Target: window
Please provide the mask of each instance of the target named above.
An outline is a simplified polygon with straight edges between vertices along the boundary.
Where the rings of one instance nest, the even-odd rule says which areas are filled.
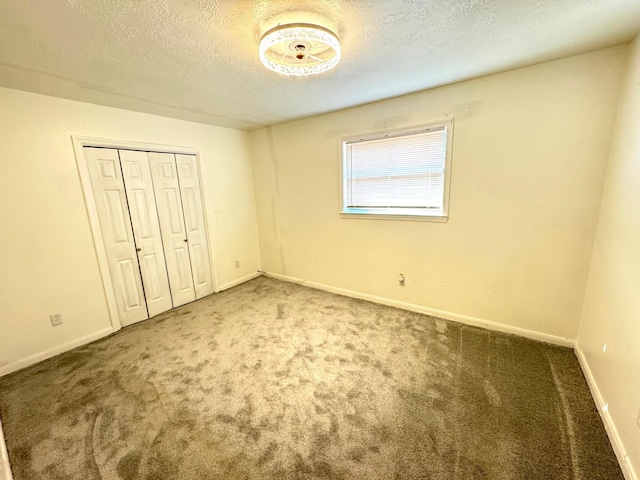
[[[342,215],[349,216],[371,215],[386,218],[446,221],[453,121],[445,122],[406,130],[381,133],[342,140]]]

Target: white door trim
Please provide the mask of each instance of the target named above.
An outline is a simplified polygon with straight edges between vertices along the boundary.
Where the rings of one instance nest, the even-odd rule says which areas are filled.
[[[0,480],[13,480],[12,474],[8,457],[8,454],[5,441],[1,421],[0,423]]]
[[[87,162],[84,152],[84,147],[97,147],[146,151],[165,153],[184,154],[195,155],[199,171],[201,173],[200,151],[191,147],[176,146],[88,137],[71,135],[72,141],[91,229],[98,262],[112,326],[114,332],[122,328],[117,306],[112,279],[109,271],[105,247],[99,221]],[[207,203],[203,195],[204,190],[201,174],[199,180],[204,213],[204,220],[207,239],[209,243],[209,259],[213,276],[214,293],[219,291],[215,267],[214,255],[212,246],[209,226],[206,213]]]

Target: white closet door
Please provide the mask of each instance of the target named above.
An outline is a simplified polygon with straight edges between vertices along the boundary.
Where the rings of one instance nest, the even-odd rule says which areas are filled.
[[[149,316],[152,317],[173,308],[164,254],[148,156],[147,152],[124,150],[119,151],[130,215],[138,256],[143,285]]]
[[[105,247],[108,264],[114,286],[117,305],[121,322],[125,326],[148,318],[135,245],[127,204],[120,163],[117,150],[85,147],[85,154],[93,188],[96,207]]]
[[[186,155],[176,154],[177,169],[189,249],[196,296],[198,299],[213,293],[213,286],[208,245],[204,220],[204,213],[200,188],[198,168],[195,155]]]
[[[149,157],[158,212],[173,303],[177,307],[196,299],[191,269],[191,263],[185,226],[175,159],[173,154],[150,152]]]

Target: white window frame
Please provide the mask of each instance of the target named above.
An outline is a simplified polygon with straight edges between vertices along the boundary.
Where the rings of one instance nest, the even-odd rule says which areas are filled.
[[[341,218],[380,219],[405,220],[440,222],[446,222],[449,217],[449,204],[452,158],[453,132],[454,119],[450,118],[445,120],[429,124],[400,129],[388,129],[340,138],[340,203],[341,207],[340,214]],[[443,185],[443,200],[442,209],[430,211],[425,209],[411,208],[402,209],[396,208],[351,208],[346,205],[347,180],[345,175],[346,147],[348,143],[409,135],[442,128],[446,129],[445,161]]]

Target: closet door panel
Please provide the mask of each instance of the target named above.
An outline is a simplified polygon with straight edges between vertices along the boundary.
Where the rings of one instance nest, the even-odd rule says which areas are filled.
[[[147,152],[120,150],[119,152],[133,231],[139,259],[139,263],[149,316],[154,316],[173,308],[163,248],[151,174]]]
[[[204,212],[200,187],[198,167],[195,155],[183,155],[175,154],[187,236],[194,284],[197,298],[213,293],[213,286],[207,237],[204,219]]]
[[[84,149],[94,194],[95,203],[106,252],[107,260],[113,284],[116,301],[121,322],[124,326],[149,318],[138,267],[138,262],[132,227],[130,221],[118,150],[86,147]]]
[[[182,305],[196,299],[191,269],[191,262],[183,214],[183,207],[181,198],[175,159],[174,154],[156,153],[149,153],[149,157],[161,231],[171,292],[174,306]]]

